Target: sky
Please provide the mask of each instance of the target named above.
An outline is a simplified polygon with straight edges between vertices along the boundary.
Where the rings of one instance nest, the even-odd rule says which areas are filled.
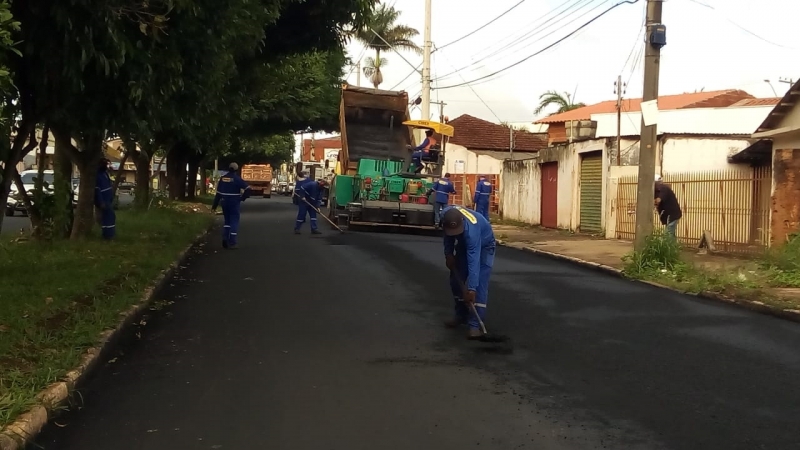
[[[622,0],[522,0],[497,0],[490,2],[471,0],[432,0],[432,67],[433,89],[430,100],[446,102],[445,115],[452,119],[462,114],[469,114],[489,121],[532,122],[540,95],[549,89],[574,95],[575,101],[590,104],[615,98],[614,83],[620,75],[626,86],[624,98],[641,98],[643,75],[643,31],[645,0],[619,6],[552,48],[531,57]],[[795,38],[795,21],[800,11],[800,0],[664,0],[663,21],[667,28],[667,45],[663,48],[659,88],[662,95],[704,90],[742,89],[757,97],[782,96],[790,86],[778,79],[800,79],[800,43]],[[422,77],[413,71],[423,58],[411,52],[382,54],[388,59],[381,89],[406,90],[413,99],[420,93]],[[424,0],[384,0],[402,12],[398,22],[420,30],[414,42],[423,45]],[[355,60],[375,55],[357,42],[348,45],[349,56]],[[490,21],[519,2],[512,11],[469,37],[448,45]],[[528,57],[526,61],[496,75],[479,81],[474,81],[518,62]],[[356,69],[347,69],[349,83],[357,84]],[[431,105],[431,115],[438,119],[439,106]],[[417,108],[411,111],[414,118],[421,118],[421,111]],[[361,86],[371,85],[362,73]]]

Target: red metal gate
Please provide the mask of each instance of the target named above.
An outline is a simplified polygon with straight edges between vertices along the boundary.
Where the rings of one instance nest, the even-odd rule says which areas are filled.
[[[557,213],[558,205],[557,201],[558,183],[558,162],[549,162],[541,165],[541,226],[549,228],[557,228],[558,222]]]

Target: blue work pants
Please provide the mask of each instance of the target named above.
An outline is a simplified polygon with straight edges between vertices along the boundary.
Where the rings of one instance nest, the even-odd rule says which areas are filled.
[[[480,329],[479,322],[473,313],[463,300],[462,281],[464,285],[465,290],[468,271],[466,254],[456,254],[457,268],[458,272],[457,276],[461,277],[460,282],[453,273],[450,280],[451,288],[455,303],[455,311],[456,319],[461,323],[468,323],[470,329]],[[490,279],[495,255],[495,247],[486,247],[481,249],[479,282],[476,294],[475,309],[483,322],[485,321],[486,309],[488,305],[488,296]]]
[[[302,226],[305,222],[306,215],[310,216],[310,225],[312,231],[317,230],[317,213],[315,209],[311,207],[304,201],[300,198],[298,208],[298,213],[295,228],[295,230],[300,230]]]
[[[232,246],[237,245],[238,239],[238,232],[240,220],[240,211],[241,201],[238,196],[235,198],[222,198],[221,204],[224,218],[223,237],[223,241]]]

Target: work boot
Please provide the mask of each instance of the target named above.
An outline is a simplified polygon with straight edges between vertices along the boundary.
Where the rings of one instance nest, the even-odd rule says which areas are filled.
[[[318,230],[313,230],[312,229],[311,234],[316,235],[323,234]]]
[[[227,240],[223,239],[222,242],[222,247],[226,249],[229,248],[229,245]]]
[[[467,338],[471,340],[479,339],[479,338],[483,336],[483,334],[481,330],[476,328],[471,328],[469,331]]]
[[[298,235],[302,233],[301,232],[299,229],[295,229],[294,232],[294,234]]]

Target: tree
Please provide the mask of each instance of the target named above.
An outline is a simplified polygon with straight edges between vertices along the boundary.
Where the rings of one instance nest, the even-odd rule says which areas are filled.
[[[539,97],[540,102],[538,106],[534,111],[534,115],[537,116],[543,112],[547,108],[551,105],[557,105],[558,109],[555,113],[561,113],[586,106],[584,103],[574,103],[569,93],[565,92],[562,94],[554,90],[552,91],[547,91]]]
[[[367,17],[366,24],[356,32],[356,37],[368,48],[375,51],[375,58],[368,57],[363,68],[364,75],[369,78],[376,89],[383,82],[382,69],[388,63],[387,59],[381,57],[381,52],[407,50],[420,54],[422,49],[411,39],[419,35],[419,31],[409,26],[397,24],[400,13],[392,6],[382,3],[374,12]]]

